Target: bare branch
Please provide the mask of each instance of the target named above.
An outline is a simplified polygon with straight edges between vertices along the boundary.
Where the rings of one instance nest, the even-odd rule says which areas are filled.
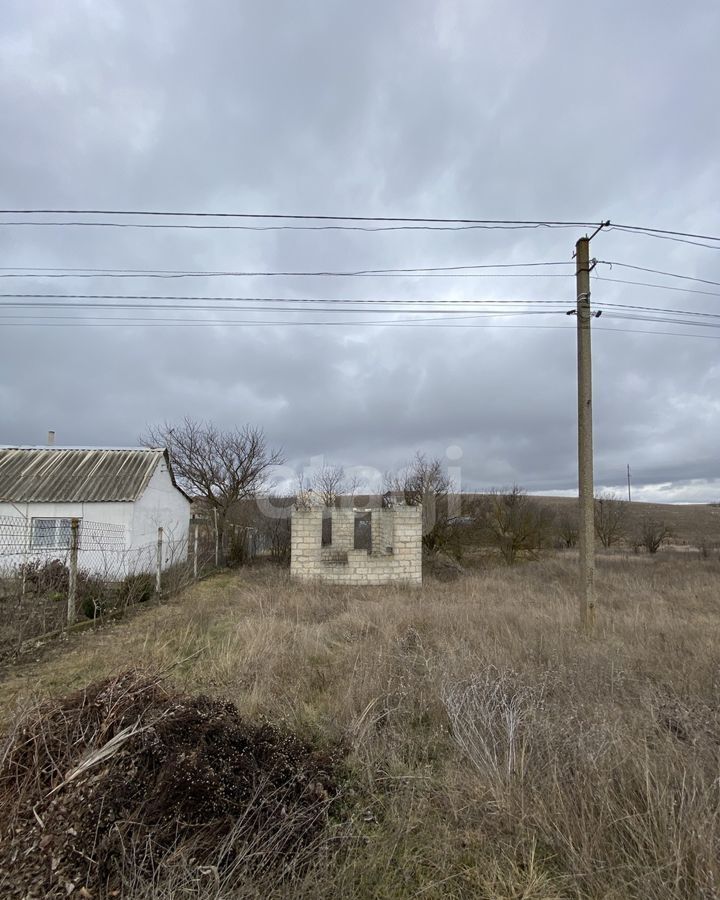
[[[161,425],[150,427],[140,440],[146,446],[164,447],[168,450],[175,475],[179,483],[189,494],[202,497],[212,509],[217,511],[218,531],[221,536],[227,514],[233,505],[244,499],[256,496],[266,485],[270,469],[283,462],[282,450],[269,448],[263,429],[248,425],[223,432],[210,422],[199,422],[187,417],[177,425],[166,422]]]

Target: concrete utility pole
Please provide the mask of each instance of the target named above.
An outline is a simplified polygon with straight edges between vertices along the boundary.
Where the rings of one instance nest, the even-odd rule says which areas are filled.
[[[576,244],[577,328],[578,418],[579,527],[580,605],[581,624],[586,632],[592,632],[595,622],[594,570],[595,566],[593,447],[592,404],[591,325],[592,312],[590,306],[590,237],[579,238]]]
[[[631,465],[627,464],[627,475],[628,497],[628,502],[631,502],[631,473],[630,466]]]

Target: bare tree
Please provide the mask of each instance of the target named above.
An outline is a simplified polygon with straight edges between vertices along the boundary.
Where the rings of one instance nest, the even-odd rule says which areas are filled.
[[[698,551],[701,558],[708,559],[713,551],[717,549],[717,545],[704,531],[697,531],[693,537],[692,542]]]
[[[309,482],[304,473],[305,472],[299,472],[296,480],[295,505],[298,509],[310,509],[318,503],[318,499]]]
[[[664,522],[650,517],[645,517],[641,522],[638,536],[640,545],[644,547],[651,554],[656,554],[660,548],[671,536],[671,530]]]
[[[427,457],[424,453],[418,451],[412,461],[395,474],[387,474],[385,480],[387,490],[395,494],[399,494],[407,505],[422,505],[423,531],[423,547],[429,551],[438,551],[446,542],[449,531],[449,494],[451,482],[439,459]]]
[[[359,481],[358,477],[348,478],[342,465],[324,465],[314,473],[311,479],[311,488],[326,507],[330,508],[339,505],[343,497],[348,496],[352,502],[359,487]]]
[[[262,428],[247,425],[224,432],[210,422],[199,422],[187,417],[177,425],[169,423],[150,427],[140,441],[146,446],[161,446],[167,448],[176,478],[188,493],[200,496],[213,512],[217,525],[217,536],[222,563],[222,539],[227,515],[233,505],[244,499],[255,496],[266,486],[270,468],[283,462],[282,450],[269,448]]]
[[[533,553],[545,546],[550,541],[554,515],[535,499],[527,496],[524,490],[515,484],[509,492],[491,492],[484,504],[484,523],[484,530],[490,542],[498,548],[506,564],[511,566],[522,552]]]
[[[579,528],[577,510],[564,510],[559,519],[557,529],[558,534],[562,547],[570,549],[576,546],[579,539]]]
[[[626,533],[627,513],[627,504],[618,498],[616,494],[610,491],[596,495],[594,505],[594,516],[595,532],[604,547],[608,548],[622,539]]]
[[[254,531],[261,552],[268,553],[274,561],[284,563],[289,561],[290,551],[290,526],[293,507],[297,505],[297,496],[291,495],[285,496],[276,495],[264,497],[262,506],[252,502],[243,505],[243,524]]]

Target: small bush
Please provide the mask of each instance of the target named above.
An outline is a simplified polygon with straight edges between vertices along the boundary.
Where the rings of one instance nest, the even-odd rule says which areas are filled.
[[[24,581],[26,589],[42,595],[54,593],[67,594],[69,583],[69,568],[59,559],[54,559],[46,562],[35,560],[22,564],[19,568],[19,575]]]
[[[648,517],[644,517],[641,523],[637,539],[641,545],[651,554],[656,554],[664,543],[668,541],[672,535],[671,529],[663,521]]]
[[[103,596],[104,585],[98,581],[99,590],[85,592],[83,596],[81,596],[79,604],[79,609],[86,618],[93,619],[100,617],[105,613],[108,607],[107,598]]]
[[[120,606],[132,605],[136,603],[146,602],[154,597],[155,591],[155,576],[149,573],[128,574],[120,583],[117,595],[117,601]]]
[[[226,565],[230,568],[235,568],[244,565],[249,561],[250,555],[248,552],[247,539],[247,535],[244,529],[240,533],[233,531],[230,535],[229,546],[226,552],[225,557]]]
[[[26,591],[56,602],[63,602],[67,600],[69,589],[70,575],[68,566],[58,558],[42,563],[38,559],[19,566],[19,576],[24,577]],[[95,618],[98,614],[98,610],[103,607],[106,587],[101,579],[83,570],[77,570],[76,591],[77,608],[88,618]]]

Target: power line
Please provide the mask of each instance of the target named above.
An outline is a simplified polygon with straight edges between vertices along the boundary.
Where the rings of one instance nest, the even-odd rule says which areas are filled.
[[[167,304],[89,303],[40,303],[15,302],[0,305],[0,309],[18,308],[23,309],[69,309],[86,310],[91,309],[106,310],[110,309],[172,311],[235,311],[272,313],[283,312],[304,313],[321,312],[329,314],[368,314],[369,310],[362,308],[340,308],[310,307],[299,309],[290,307],[244,306],[243,305]],[[468,315],[468,309],[436,308],[424,308],[414,313],[412,309],[402,308],[383,309],[373,309],[374,314],[392,315],[405,313],[459,316]],[[554,309],[543,309],[539,310],[522,307],[508,309],[499,307],[483,311],[477,314],[498,316],[517,314],[565,314],[565,308],[559,305]]]
[[[339,321],[290,321],[221,320],[209,319],[211,320],[182,320],[178,323],[193,327],[197,325],[230,326],[267,327],[307,326],[342,326],[347,327],[348,323]],[[410,321],[378,322],[373,321],[353,323],[354,328],[361,326],[400,327],[485,328],[495,327],[558,328],[570,330],[569,326],[550,326],[472,325],[432,321],[428,323]],[[128,327],[118,325],[116,321],[103,319],[97,322],[89,322],[83,319],[75,323],[58,324],[51,327]],[[130,317],[127,321],[134,327],[159,327],[168,324],[162,319],[146,320],[139,321]],[[41,319],[36,321],[18,322],[10,321],[3,324],[10,326],[17,325],[39,326],[48,327],[48,322]]]
[[[254,232],[277,231],[323,231],[378,232],[415,231],[446,232],[482,230],[500,230],[504,231],[546,228],[592,227],[592,222],[588,225],[559,224],[555,225],[547,223],[508,225],[476,224],[458,225],[414,225],[410,224],[369,226],[344,224],[302,225],[279,224],[265,225],[161,223],[123,222],[58,221],[11,220],[13,221],[0,221],[0,227],[15,226],[42,227],[91,227],[149,229],[165,229],[211,231],[249,231]]]
[[[665,285],[640,281],[620,279],[609,277],[593,275],[593,281],[598,281],[609,282],[627,285],[632,285],[682,293],[688,293],[716,297],[720,296],[720,292],[715,292],[670,285]]]
[[[665,324],[673,324],[680,325],[684,327],[699,327],[716,329],[720,328],[720,323],[703,321],[684,321],[680,318],[674,317],[652,316],[644,316],[636,314],[619,312],[612,312],[608,314],[608,318],[619,319],[626,319],[635,321],[654,322]]]
[[[0,215],[22,215],[26,216],[47,215],[82,215],[127,217],[236,219],[257,220],[354,223],[361,222],[378,223],[436,225],[469,225],[495,227],[555,227],[596,228],[603,225],[608,228],[630,232],[716,242],[720,242],[720,236],[622,223],[603,221],[528,220],[429,217],[379,216],[310,214],[189,211],[137,210],[105,209],[37,209],[0,209]],[[67,221],[52,224],[72,224]]]
[[[562,266],[573,266],[573,261],[543,262],[482,264],[423,267],[343,270],[253,271],[209,271],[105,269],[36,268],[32,267],[1,267],[0,278],[126,278],[168,278],[239,277],[292,277],[321,276],[340,277],[397,275],[419,277],[448,272],[463,274],[473,274],[476,270],[530,268]],[[553,275],[549,277],[566,277],[562,275]],[[532,277],[520,275],[518,277]]]
[[[364,325],[409,328],[436,328],[489,329],[558,330],[576,331],[573,326],[528,324],[520,325],[495,323],[491,324],[465,324],[438,322],[434,321],[429,323],[415,322],[398,322],[354,323],[353,327]],[[323,322],[294,321],[282,322],[263,322],[232,320],[228,322],[213,320],[189,321],[172,325],[168,325],[160,320],[149,322],[143,322],[142,327],[227,327],[277,327],[302,325],[309,326],[338,326],[347,324],[339,321]],[[639,329],[632,329],[594,326],[593,331],[658,336],[666,336],[720,341],[720,336]],[[66,328],[95,327],[99,328],[128,327],[138,327],[131,324],[104,321],[96,323],[81,321],[76,323],[56,324],[51,327]],[[46,323],[40,320],[36,322],[17,322],[11,321],[4,323],[4,327],[48,327]]]
[[[142,312],[164,312],[173,311],[194,312],[201,311],[224,312],[300,312],[292,306],[242,305],[227,303],[201,304],[114,302],[118,300],[142,299],[142,297],[115,295],[112,303],[84,302],[67,302],[62,294],[57,296],[61,301],[39,301],[39,295],[31,301],[22,299],[1,304],[0,309],[72,309],[80,311],[93,310],[138,310]],[[457,301],[465,304],[465,308],[458,308],[450,301],[430,308],[424,305],[420,313],[453,318],[499,317],[510,315],[567,314],[566,305],[557,301],[540,300],[536,301],[511,300],[491,301]],[[703,327],[719,327],[720,314],[707,313],[698,311],[610,303],[600,305],[607,316]],[[347,307],[303,306],[307,303],[323,303],[309,298],[297,298],[303,313],[367,314],[368,310],[365,306],[377,303],[393,303],[392,308],[381,308],[374,311],[389,315],[407,314],[418,301],[340,301],[354,304]],[[272,302],[293,303],[293,299],[267,298]],[[48,316],[45,312],[44,319],[72,318],[67,316]],[[20,314],[11,312],[3,318],[17,318]],[[536,309],[539,304],[551,305],[551,308]],[[467,304],[471,304],[472,312],[469,316]],[[478,312],[478,306],[490,307]],[[207,299],[196,297],[183,299]],[[165,300],[170,298],[155,298]]]
[[[49,309],[71,308],[76,309],[206,310],[261,311],[295,311],[292,306],[300,306],[304,312],[366,313],[369,305],[384,314],[406,313],[419,306],[422,313],[453,314],[466,313],[468,308],[487,307],[485,314],[496,315],[503,312],[536,311],[555,313],[567,313],[566,301],[542,299],[421,299],[319,298],[233,297],[229,296],[207,297],[200,295],[177,296],[134,294],[127,295],[77,294],[0,294],[0,309],[20,308]],[[596,303],[596,309],[651,313],[708,319],[720,319],[720,314],[693,310],[618,303]],[[552,307],[548,309],[537,310],[537,306]],[[273,304],[289,304],[280,308]],[[184,301],[204,301],[199,304]],[[143,301],[139,302],[119,302],[115,301]]]
[[[663,336],[695,338],[710,340],[720,340],[720,336],[716,337],[712,335],[683,333],[654,330],[610,328],[602,326],[593,326],[593,333],[597,331],[614,332],[628,334],[637,334],[659,336]],[[552,326],[534,326],[537,327],[554,327]]]
[[[710,313],[699,311],[652,307],[640,305],[606,303],[602,303],[598,305],[602,310],[609,309],[619,309],[649,312],[656,312],[674,314],[689,315],[716,319],[720,319],[720,313]]]
[[[659,234],[643,231],[626,231],[626,229],[619,227],[611,226],[606,230],[611,231],[616,230],[639,235],[646,237],[668,241],[715,250],[720,250],[720,244],[712,244],[668,234]]]
[[[661,229],[645,226],[630,225],[619,223],[609,222],[608,225],[611,229],[615,229],[628,232],[643,233],[650,235],[658,235],[668,237],[681,237],[709,241],[720,242],[720,236],[686,232],[677,230]]]
[[[196,218],[266,219],[273,220],[359,222],[373,222],[427,224],[517,225],[524,226],[576,227],[595,227],[602,223],[553,220],[519,220],[464,218],[379,216],[271,213],[187,211],[131,210],[108,209],[0,209],[0,215],[91,215],[133,217]]]
[[[231,324],[242,321],[248,324],[281,324],[285,325],[306,324],[332,324],[345,325],[349,323],[340,321],[330,322],[310,322],[299,320],[278,321],[274,320],[241,320],[233,319],[223,320],[213,319],[154,317],[130,316],[49,316],[45,314],[38,316],[15,313],[8,316],[0,316],[0,320],[12,320],[41,321],[45,324],[56,321],[85,322],[104,322],[131,321],[138,324],[159,322],[168,323],[186,322],[191,323],[218,323]],[[352,324],[365,325],[379,325],[383,326],[421,322],[441,322],[451,320],[474,320],[482,318],[503,318],[532,315],[541,315],[547,311],[528,311],[519,310],[500,313],[484,312],[451,316],[445,314],[435,317],[426,318],[398,319],[388,322],[360,321]]]
[[[459,298],[443,299],[423,299],[413,298],[379,299],[363,298],[355,300],[345,297],[253,297],[205,296],[200,294],[53,294],[12,293],[0,293],[0,299],[35,300],[132,300],[203,301],[244,303],[338,303],[379,305],[388,304],[398,305],[455,304],[494,304],[498,305],[523,303],[534,304],[551,303],[564,306],[569,302],[563,299],[553,300],[475,298],[464,300]]]
[[[0,320],[23,320],[28,322],[46,325],[57,320],[68,321],[76,324],[125,322],[132,322],[137,325],[144,324],[155,325],[161,323],[216,324],[275,325],[290,326],[299,324],[306,325],[348,325],[346,321],[310,321],[305,319],[283,320],[246,320],[230,319],[226,320],[212,319],[127,316],[100,317],[96,316],[81,317],[77,316],[34,316],[15,313],[6,317],[0,316]],[[386,327],[422,323],[442,323],[450,319],[459,320],[474,320],[482,318],[505,318],[520,315],[538,315],[546,311],[517,311],[507,312],[485,312],[452,316],[442,315],[438,317],[405,319],[398,319],[390,321],[364,321],[351,323],[354,325]],[[12,321],[7,324],[18,324]]]
[[[136,324],[163,322],[172,323],[186,322],[191,323],[233,324],[239,320],[200,319],[195,317],[170,318],[165,316],[110,316],[46,315],[36,316],[20,313],[0,314],[0,321],[4,322],[21,320],[49,325],[60,321],[73,322],[80,324],[88,322],[132,322]],[[438,322],[453,320],[475,320],[481,318],[503,318],[533,315],[552,315],[563,314],[562,310],[520,310],[507,311],[488,311],[469,314],[462,311],[451,313],[444,311],[428,311],[439,313],[428,318],[397,319],[386,322],[361,321],[353,324],[366,325],[381,325],[429,321]],[[720,328],[720,323],[703,321],[685,321],[681,319],[661,316],[645,316],[629,313],[611,312],[606,314],[607,318],[665,324],[674,324],[686,327]],[[249,324],[275,324],[289,325],[300,324],[302,320],[272,320],[268,321],[242,320]],[[217,311],[207,307],[192,307],[192,311]],[[240,307],[231,309],[236,312],[245,311],[264,312],[259,309],[250,310]],[[337,310],[321,310],[313,309],[308,312],[341,312]],[[118,305],[112,309],[132,309],[133,307]],[[152,307],[151,310],[167,310],[167,307]],[[294,310],[282,309],[272,312],[291,312]],[[312,322],[308,324],[324,324],[321,322]],[[141,312],[147,312],[147,308],[141,308]],[[348,324],[341,321],[336,324]]]
[[[363,308],[332,308],[313,306],[300,310],[286,306],[269,308],[262,306],[192,304],[188,305],[169,304],[91,303],[38,303],[17,302],[0,305],[0,310],[6,311],[6,315],[0,314],[0,318],[15,318],[20,314],[12,311],[16,309],[47,310],[53,311],[62,309],[82,311],[93,310],[137,310],[141,312],[167,312],[171,311],[190,312],[240,312],[275,313],[288,312],[305,314],[318,312],[343,315],[367,314],[370,310]],[[620,315],[625,318],[634,313],[656,313],[662,316],[674,316],[673,322],[683,321],[678,316],[685,318],[684,325],[717,326],[714,321],[708,323],[707,319],[720,319],[720,315],[687,311],[617,305],[603,305],[602,310],[608,317]],[[501,317],[511,315],[548,315],[567,314],[567,309],[560,305],[547,309],[536,309],[518,305],[511,308],[499,307],[481,310],[473,308],[471,316]],[[407,308],[375,309],[375,313],[386,315],[406,314],[440,316],[455,318],[468,317],[469,309],[446,308],[426,308],[416,311]],[[43,312],[45,318],[65,318],[48,316]],[[667,321],[663,318],[646,320]]]
[[[720,287],[720,282],[667,271],[614,261],[600,260],[596,260],[597,263],[610,266],[611,268],[615,266],[632,270],[690,281]]]

